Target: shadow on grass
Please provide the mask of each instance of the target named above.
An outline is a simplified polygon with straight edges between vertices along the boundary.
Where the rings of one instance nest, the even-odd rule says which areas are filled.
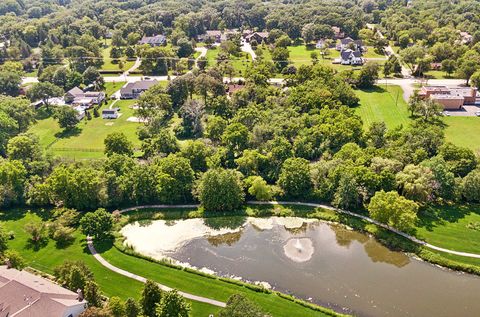
[[[32,239],[28,239],[26,244],[24,248],[28,249],[32,250],[36,252],[43,248],[47,246],[49,241],[48,236],[37,241],[33,241]]]
[[[41,218],[42,221],[46,221],[50,219],[51,215],[50,216],[50,211],[49,209],[41,208],[25,209],[27,208],[12,208],[10,209],[4,209],[0,211],[0,221],[16,221],[21,219],[25,217],[27,213],[32,213],[36,215]]]
[[[68,138],[76,136],[80,134],[81,133],[81,129],[77,127],[76,127],[69,129],[65,129],[55,134],[55,137],[60,138]]]
[[[426,228],[428,231],[432,231],[435,227],[444,225],[447,223],[454,223],[458,221],[471,213],[475,213],[480,215],[480,206],[476,205],[454,205],[452,206],[435,206],[429,207],[419,212],[419,217],[418,226]]]
[[[114,239],[113,237],[109,237],[101,240],[95,240],[94,242],[94,246],[97,253],[101,254],[108,251],[109,250],[114,247]],[[81,239],[81,243],[83,247],[83,253],[90,254],[92,254],[91,253],[88,247],[86,239]]]

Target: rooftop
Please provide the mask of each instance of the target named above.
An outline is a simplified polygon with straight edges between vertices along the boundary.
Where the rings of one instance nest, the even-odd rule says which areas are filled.
[[[39,317],[48,316],[50,317],[63,316],[68,309],[74,306],[84,306],[87,302],[79,299],[77,294],[58,285],[48,280],[25,271],[19,271],[15,269],[9,269],[5,266],[0,266],[0,315],[23,317]]]

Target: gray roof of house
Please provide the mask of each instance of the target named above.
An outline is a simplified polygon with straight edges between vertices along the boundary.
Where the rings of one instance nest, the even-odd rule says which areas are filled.
[[[163,35],[155,35],[157,36],[149,37],[143,37],[139,42],[139,44],[143,44],[158,45],[164,44],[166,41],[166,37]]]
[[[351,55],[358,58],[362,56],[361,52],[359,51],[354,51],[350,49],[346,49],[348,50],[342,50],[340,54],[341,54],[341,58],[344,60],[346,60],[350,59]]]
[[[72,95],[72,96],[76,96],[83,95],[84,94],[83,90],[79,89],[81,88],[75,87],[71,89],[66,93]]]
[[[121,94],[130,93],[135,89],[136,90],[146,90],[155,85],[158,84],[158,81],[154,79],[155,80],[143,80],[135,82],[131,82],[129,83],[124,87],[120,89]]]
[[[348,37],[344,38],[340,40],[341,42],[341,44],[346,45],[352,42],[354,42],[354,41],[351,37]]]

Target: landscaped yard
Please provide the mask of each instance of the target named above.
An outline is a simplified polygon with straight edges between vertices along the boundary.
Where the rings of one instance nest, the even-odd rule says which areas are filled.
[[[120,59],[123,61],[123,67],[121,70],[119,66],[119,63],[115,63],[111,62],[113,61],[111,57],[110,58],[111,44],[111,40],[109,39],[107,40],[106,41],[106,46],[103,46],[102,53],[103,61],[103,65],[101,66],[101,70],[106,71],[116,71],[121,72],[125,71],[129,69],[134,65],[135,61],[136,60],[128,60],[124,57]]]
[[[236,70],[234,76],[243,76],[245,71],[251,63],[251,57],[249,53],[242,52],[237,56],[230,55],[230,60],[234,69]],[[212,67],[217,65],[217,57],[220,51],[219,47],[212,46],[214,47],[209,48],[206,55],[208,67]]]
[[[61,264],[65,260],[80,260],[86,263],[94,274],[95,278],[101,289],[108,296],[118,296],[124,299],[131,297],[138,299],[141,293],[142,284],[126,277],[116,274],[105,268],[91,256],[86,245],[84,236],[76,230],[74,243],[61,249],[51,240],[37,250],[28,242],[28,236],[24,229],[25,225],[31,221],[48,220],[48,212],[28,212],[24,210],[7,210],[0,213],[0,219],[6,231],[14,231],[15,239],[9,241],[9,247],[18,251],[25,258],[27,265],[52,275],[54,267]],[[230,284],[172,268],[127,255],[114,248],[111,243],[97,244],[97,251],[113,265],[138,274],[177,289],[210,298],[224,301],[232,294],[241,293],[247,296],[274,316],[283,317],[297,316],[302,317],[327,316],[321,313],[311,310],[272,294],[258,293],[241,286]],[[215,313],[219,308],[209,305],[192,301],[192,317],[204,317]]]
[[[406,125],[410,122],[409,115],[406,103],[403,98],[403,91],[400,86],[390,85],[381,85],[369,90],[356,90],[356,94],[360,99],[360,105],[355,109],[357,114],[361,117],[366,127],[370,126],[374,122],[385,122],[388,128],[393,128],[401,124]]]

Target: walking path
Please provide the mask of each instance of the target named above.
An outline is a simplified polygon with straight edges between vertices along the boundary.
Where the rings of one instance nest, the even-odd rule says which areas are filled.
[[[200,54],[195,60],[195,65],[198,69],[198,62],[200,58],[205,57],[206,57],[207,51],[208,51],[206,47],[197,47],[196,46],[195,51],[200,52]]]
[[[142,283],[146,283],[147,279],[143,277],[130,272],[124,270],[114,266],[108,262],[99,254],[97,252],[93,245],[92,239],[89,236],[87,239],[87,244],[90,252],[98,262],[105,267],[110,270],[114,272],[129,278],[133,279]],[[179,291],[178,293],[184,297],[188,299],[220,307],[225,307],[226,303],[204,297],[195,295],[188,293]],[[171,291],[171,288],[162,284],[156,283],[163,291]]]
[[[132,72],[136,70],[140,67],[141,63],[141,59],[138,57],[137,57],[135,62],[133,66],[129,69],[125,71],[123,75],[126,76],[127,76]]]

